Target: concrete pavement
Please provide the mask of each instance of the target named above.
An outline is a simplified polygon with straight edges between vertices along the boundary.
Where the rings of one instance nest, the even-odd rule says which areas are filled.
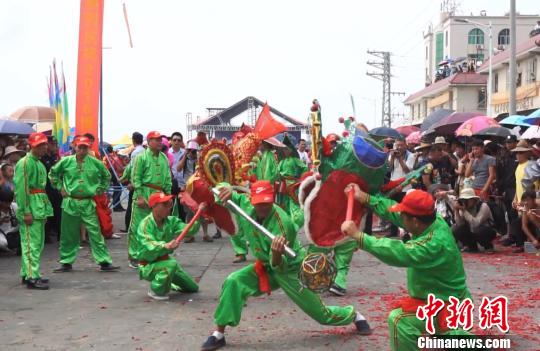
[[[233,253],[227,238],[219,239],[211,243],[203,243],[199,234],[194,244],[183,244],[176,254],[176,258],[187,271],[200,280],[201,292],[194,294],[172,293],[169,302],[156,302],[147,297],[148,282],[139,280],[137,272],[128,267],[126,257],[126,239],[124,234],[121,239],[107,241],[115,264],[123,266],[117,273],[101,273],[92,259],[87,245],[81,249],[72,273],[52,274],[58,258],[56,244],[46,245],[41,270],[51,281],[49,291],[31,291],[22,286],[18,274],[20,257],[0,254],[0,350],[197,350],[213,329],[212,317],[223,281],[228,274],[241,266],[232,264]],[[360,337],[354,333],[354,327],[324,327],[311,320],[280,291],[274,291],[272,295],[250,299],[244,310],[240,327],[228,329],[227,337],[228,350],[388,350],[388,335],[386,319],[395,299],[406,295],[406,282],[405,269],[386,266],[364,252],[357,252],[351,267],[349,292],[347,296],[339,298],[324,294],[323,299],[329,304],[354,304],[367,317],[375,331],[372,336]],[[540,344],[540,257],[533,255],[515,255],[506,251],[492,256],[478,255],[464,255],[469,285],[477,303],[480,296],[506,294],[510,300],[510,327],[515,350],[536,350]],[[115,213],[115,223],[120,225],[122,216]]]

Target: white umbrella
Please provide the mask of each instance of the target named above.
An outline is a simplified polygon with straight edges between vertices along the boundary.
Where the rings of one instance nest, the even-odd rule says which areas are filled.
[[[39,106],[27,106],[21,108],[14,112],[10,115],[10,119],[16,120],[22,122],[30,123],[49,122],[55,122],[55,110],[49,107]]]
[[[520,139],[540,139],[540,126],[531,126],[522,134]]]

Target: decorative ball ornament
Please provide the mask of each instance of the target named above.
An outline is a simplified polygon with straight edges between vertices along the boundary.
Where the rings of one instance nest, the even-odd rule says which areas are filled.
[[[300,282],[303,287],[315,292],[320,293],[328,291],[334,282],[337,272],[336,266],[333,260],[323,253],[311,253],[306,256],[302,262],[299,272],[299,278]]]

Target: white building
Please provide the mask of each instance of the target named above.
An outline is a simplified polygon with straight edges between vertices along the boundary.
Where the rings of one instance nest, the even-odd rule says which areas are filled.
[[[425,76],[426,84],[431,84],[435,79],[435,74],[441,61],[448,59],[467,58],[478,62],[478,66],[490,57],[489,48],[489,31],[487,27],[491,21],[492,28],[493,44],[494,51],[501,51],[507,48],[510,42],[510,21],[509,16],[487,16],[484,11],[480,16],[457,16],[450,13],[441,13],[441,19],[439,24],[435,26],[430,26],[424,34],[425,66]],[[540,17],[539,15],[516,15],[516,43],[526,40]],[[479,26],[466,21],[476,22],[486,26]]]
[[[435,110],[441,108],[462,112],[477,112],[485,114],[486,110],[486,96],[485,91],[487,79],[487,75],[483,75],[476,73],[456,73],[447,78],[440,80],[409,96],[404,102],[409,111],[409,120],[407,124],[417,125],[422,123],[425,117]]]
[[[540,33],[521,42],[518,42],[516,46],[516,64],[517,68],[516,87],[516,113],[526,115],[540,108],[540,81],[538,78],[538,71],[540,63]],[[509,49],[492,56],[493,74],[492,80],[493,82],[491,89],[492,94],[492,111],[495,116],[508,113],[509,107],[509,90],[510,86],[509,75]],[[489,70],[489,59],[478,70],[479,73],[487,77]]]
[[[445,108],[461,112],[473,112],[486,113],[487,96],[486,92],[487,74],[480,74],[475,72],[489,57],[489,24],[491,23],[494,53],[501,52],[502,55],[505,49],[509,47],[510,39],[510,21],[509,16],[487,16],[484,11],[480,16],[458,16],[451,13],[442,13],[440,23],[435,26],[430,26],[424,34],[425,68],[425,87],[407,97],[404,103],[408,109],[408,119],[404,124],[420,124],[430,113],[439,108]],[[528,40],[529,34],[540,19],[540,15],[516,15],[516,42],[520,43]],[[437,71],[442,68],[438,65],[444,61],[453,61],[463,62],[453,67],[447,67],[447,72],[436,80]],[[469,22],[477,22],[483,26]],[[500,104],[500,100],[492,100]]]

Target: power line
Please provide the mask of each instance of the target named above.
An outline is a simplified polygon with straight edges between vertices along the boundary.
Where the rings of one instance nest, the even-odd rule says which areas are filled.
[[[387,51],[369,51],[368,49],[367,53],[379,59],[376,61],[368,61],[367,64],[377,69],[378,71],[365,73],[369,76],[382,81],[383,85],[382,110],[382,115],[381,122],[382,126],[386,126],[390,127],[392,122],[391,95],[406,95],[402,92],[392,92],[391,89],[391,53]]]

